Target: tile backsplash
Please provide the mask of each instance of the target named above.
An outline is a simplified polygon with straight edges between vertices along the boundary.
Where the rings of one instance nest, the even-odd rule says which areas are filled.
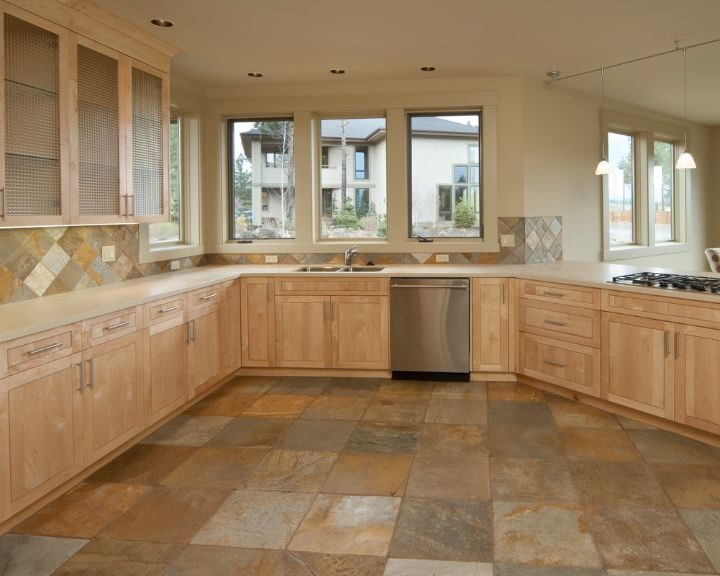
[[[117,225],[14,229],[0,230],[0,303],[14,302],[62,292],[108,284],[169,271],[169,261],[142,264],[139,260],[139,225]],[[562,260],[562,219],[558,216],[542,217],[504,217],[498,219],[498,232],[502,235],[514,234],[515,244],[512,248],[502,247],[499,252],[449,253],[451,264],[519,264]],[[182,269],[208,264],[265,263],[265,254],[245,253],[241,254],[211,254],[179,259]],[[371,261],[378,264],[436,264],[435,253],[361,253],[356,261],[361,264]],[[341,255],[337,253],[316,253],[302,254],[277,254],[280,264],[313,264],[339,261]],[[115,246],[115,262],[103,263],[101,257],[102,246]]]

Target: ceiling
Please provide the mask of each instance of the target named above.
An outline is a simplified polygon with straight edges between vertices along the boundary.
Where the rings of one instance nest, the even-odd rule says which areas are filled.
[[[206,86],[235,86],[260,83],[286,83],[428,77],[463,77],[483,75],[515,75],[543,79],[547,70],[556,69],[568,74],[671,49],[677,39],[684,46],[720,37],[720,0],[455,0],[270,0],[96,0],[97,4],[176,45],[181,51],[173,60],[173,71]],[[676,115],[682,115],[681,56],[673,55],[607,72],[607,97]],[[705,124],[720,125],[720,45],[688,51],[688,116]],[[579,81],[568,81],[566,86],[595,94],[599,93],[599,75]],[[149,24],[150,18],[171,18],[176,27],[162,30]],[[338,77],[329,75],[330,68],[345,68],[349,74]],[[418,67],[428,65],[438,67],[433,73],[419,72]],[[263,72],[263,79],[248,78],[247,72]]]

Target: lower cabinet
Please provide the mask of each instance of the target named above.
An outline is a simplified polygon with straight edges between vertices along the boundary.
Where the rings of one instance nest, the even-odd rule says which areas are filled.
[[[604,397],[609,401],[664,418],[674,419],[673,356],[671,352],[674,325],[668,322],[620,314],[604,313],[602,322],[603,354],[602,380]]]
[[[241,362],[243,367],[273,367],[275,363],[275,314],[273,280],[269,278],[242,278],[241,283],[241,332],[242,358]]]
[[[221,367],[223,376],[240,367],[241,359],[241,314],[240,291],[240,279],[224,284],[221,288],[223,292],[220,304],[220,315]]]
[[[7,471],[7,480],[0,492],[5,499],[5,507],[11,514],[17,512],[81,471],[84,465],[83,434],[83,394],[80,386],[81,354],[76,354],[31,369],[8,378],[2,381],[2,401],[0,405],[5,404],[4,420],[7,428],[7,451],[3,451],[2,468]]]
[[[472,364],[471,369],[475,372],[507,372],[509,367],[509,280],[504,278],[484,278],[472,280]]]
[[[380,370],[389,368],[389,319],[388,296],[333,296],[331,302],[332,324],[332,367],[339,369],[357,369]]]
[[[144,364],[145,378],[145,409],[148,426],[153,424],[183,405],[189,398],[189,387],[187,377],[187,356],[186,349],[188,344],[189,326],[181,316],[147,328],[144,332],[145,350],[146,356]]]
[[[313,295],[299,295],[297,296],[276,296],[275,301],[275,318],[276,366],[281,367],[316,368],[331,368],[331,334],[330,297]]]
[[[676,325],[674,342],[675,348],[675,418],[678,422],[702,429],[720,435],[720,330],[681,325]]]
[[[216,382],[220,376],[220,321],[217,307],[206,308],[193,313],[193,317],[189,321],[189,341],[187,350],[188,362],[188,379],[191,397],[202,391]]]
[[[91,464],[138,434],[144,429],[145,423],[143,388],[143,342],[142,333],[138,332],[91,348],[82,353],[83,363],[83,375],[81,385],[83,386],[85,466]]]

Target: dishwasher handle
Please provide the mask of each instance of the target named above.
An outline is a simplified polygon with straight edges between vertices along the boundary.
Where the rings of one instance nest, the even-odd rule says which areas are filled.
[[[444,285],[422,284],[393,284],[390,288],[411,289],[454,289],[467,290],[469,286],[465,285]]]

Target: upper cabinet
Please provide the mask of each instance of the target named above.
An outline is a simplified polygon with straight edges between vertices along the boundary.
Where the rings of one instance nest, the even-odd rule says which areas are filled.
[[[0,130],[0,227],[162,221],[169,217],[168,173],[169,169],[169,81],[167,73],[111,48],[113,38],[94,40],[56,23],[46,20],[6,2],[2,6],[3,55],[1,59],[5,80],[0,104],[4,109]],[[50,14],[60,20],[69,8]],[[71,18],[63,25],[72,27],[77,21]]]

